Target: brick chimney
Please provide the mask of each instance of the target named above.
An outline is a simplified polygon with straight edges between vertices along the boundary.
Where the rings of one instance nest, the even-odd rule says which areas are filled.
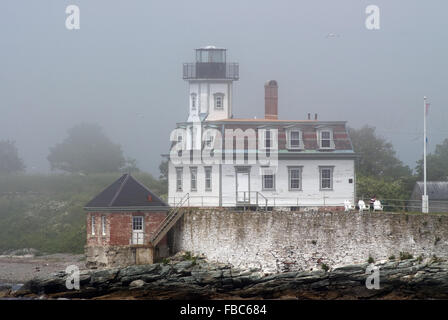
[[[270,119],[277,120],[278,118],[278,85],[276,81],[275,80],[271,80],[265,83],[265,119]]]

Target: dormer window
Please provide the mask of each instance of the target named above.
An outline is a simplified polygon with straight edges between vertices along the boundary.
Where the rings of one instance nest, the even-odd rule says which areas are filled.
[[[222,93],[215,93],[214,96],[214,100],[215,106],[214,104],[215,109],[223,109],[224,107],[224,94]]]
[[[302,149],[303,147],[302,132],[298,129],[292,129],[287,132],[289,132],[288,137],[288,148],[291,149]]]
[[[267,129],[266,131],[265,129],[265,133],[264,137],[265,137],[264,141],[264,145],[266,149],[270,149],[272,146],[272,134],[271,130]]]
[[[273,150],[278,148],[278,143],[277,139],[278,135],[278,129],[268,128],[259,128],[258,131],[258,145],[259,149],[269,150]]]
[[[334,149],[333,133],[332,130],[320,130],[319,133],[319,145],[321,149]]]
[[[197,101],[197,95],[194,93],[192,93],[191,96],[191,102],[192,110],[195,110],[196,109]]]

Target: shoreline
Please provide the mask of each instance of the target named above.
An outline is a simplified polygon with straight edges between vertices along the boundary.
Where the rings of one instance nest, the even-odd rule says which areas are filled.
[[[79,254],[57,253],[55,254],[51,254],[38,256],[30,255],[0,255],[0,286],[23,284],[36,277],[48,277],[54,273],[65,271],[65,268],[70,265],[77,265],[81,271],[85,269],[84,254]]]
[[[190,300],[241,299],[310,299],[314,300],[329,299],[395,300],[448,299],[448,260],[433,258],[423,261],[416,259],[394,260],[369,264],[348,265],[330,270],[300,271],[266,274],[257,269],[246,270],[235,268],[232,265],[207,261],[204,257],[179,256],[166,263],[157,263],[149,265],[136,265],[125,267],[82,271],[80,275],[80,290],[71,290],[66,287],[67,276],[62,273],[56,274],[46,279],[34,279],[15,292],[4,295],[5,298],[55,299],[138,300],[155,300],[186,299]],[[367,280],[372,274],[366,270],[368,266],[376,266],[381,273],[380,287],[374,288],[367,286]]]

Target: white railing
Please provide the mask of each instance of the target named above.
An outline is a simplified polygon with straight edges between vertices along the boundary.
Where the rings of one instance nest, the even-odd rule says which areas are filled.
[[[307,208],[344,207],[346,200],[350,200],[352,204],[356,206],[356,210],[358,210],[358,200],[363,200],[367,206],[370,206],[370,198],[359,197],[354,201],[348,198],[330,197],[326,195],[322,197],[294,197],[296,198],[277,196],[269,196],[256,191],[241,191],[239,195],[235,193],[232,195],[222,195],[220,204],[219,196],[207,195],[189,195],[188,201],[185,202],[183,206],[188,207],[235,207],[254,206],[266,208],[271,207],[286,207]],[[384,207],[383,211],[394,211],[398,212],[409,211],[421,211],[421,200],[391,199],[386,199],[378,198]],[[430,200],[429,203],[431,211],[448,211],[448,200]],[[181,196],[168,198],[168,204],[178,203]]]

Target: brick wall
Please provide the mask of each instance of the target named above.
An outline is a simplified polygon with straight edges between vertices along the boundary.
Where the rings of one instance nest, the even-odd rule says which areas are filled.
[[[87,246],[105,246],[110,245],[114,246],[127,245],[131,245],[132,231],[132,216],[144,216],[144,244],[148,243],[150,238],[164,219],[166,216],[166,212],[88,212],[86,220],[87,242]],[[106,232],[104,236],[102,233],[101,216],[104,216],[106,220]],[[95,216],[95,235],[92,235],[92,216]],[[167,240],[163,238],[159,245],[165,245]]]

